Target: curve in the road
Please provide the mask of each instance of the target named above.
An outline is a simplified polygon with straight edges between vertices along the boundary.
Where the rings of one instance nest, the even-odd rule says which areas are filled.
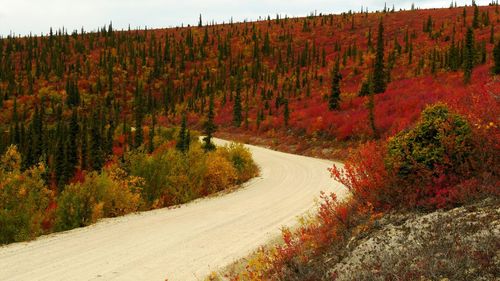
[[[335,191],[341,199],[346,193],[345,187],[331,179],[327,170],[334,162],[294,155],[248,145],[256,162],[261,167],[261,175],[247,183],[241,190],[222,196],[198,200],[176,209],[162,209],[111,219],[106,219],[92,226],[46,236],[30,242],[12,244],[0,248],[0,280],[166,280],[202,280],[205,275],[246,255],[278,234],[281,226],[291,226],[296,222],[296,218],[312,208],[321,191]],[[217,140],[218,145],[226,143],[221,140]]]

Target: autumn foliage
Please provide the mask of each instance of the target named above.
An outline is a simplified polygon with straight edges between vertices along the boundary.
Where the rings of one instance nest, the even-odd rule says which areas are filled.
[[[0,159],[0,244],[33,239],[40,235],[56,231],[62,231],[90,225],[103,218],[116,217],[139,211],[165,207],[183,203],[233,187],[253,177],[258,173],[258,169],[252,159],[249,151],[242,144],[234,144],[206,153],[198,142],[193,142],[186,154],[178,151],[173,147],[160,148],[152,154],[139,151],[134,151],[125,155],[126,159],[123,163],[111,162],[100,172],[78,173],[59,195],[51,191],[46,182],[47,172],[43,164],[21,171],[21,157],[15,146],[11,146]]]
[[[7,150],[5,154],[0,157],[0,244],[9,243],[15,241],[21,241],[34,238],[39,235],[46,233],[47,229],[44,229],[44,222],[49,219],[51,214],[50,209],[51,203],[54,199],[54,196],[43,180],[46,170],[43,165],[34,166],[27,170],[21,172],[20,167],[21,163],[20,156],[15,146],[11,146]]]
[[[428,208],[442,208],[464,203],[467,199],[471,200],[481,193],[488,194],[492,192],[496,195],[497,181],[498,153],[497,140],[483,134],[481,129],[472,127],[470,123],[463,117],[451,112],[445,105],[439,104],[425,109],[419,122],[410,130],[404,131],[389,139],[387,143],[369,143],[363,146],[346,164],[344,169],[334,167],[331,171],[333,177],[347,186],[351,191],[355,199],[364,202],[368,202],[378,209],[423,207]],[[487,129],[495,136],[498,130],[492,126]]]
[[[320,263],[323,254],[333,253],[333,258],[342,256],[351,238],[373,228],[375,223],[384,213],[405,210],[428,211],[459,206],[489,197],[498,198],[499,194],[498,162],[499,154],[497,134],[499,129],[491,125],[486,128],[471,125],[472,118],[467,118],[454,112],[446,105],[439,103],[426,108],[417,122],[413,127],[385,140],[367,142],[354,152],[342,167],[333,166],[330,170],[333,178],[343,184],[349,189],[351,196],[343,202],[339,202],[334,193],[321,195],[321,199],[317,213],[304,219],[297,229],[282,229],[282,243],[258,250],[244,264],[246,269],[225,274],[232,280],[316,280],[326,278],[335,279],[335,275],[330,275],[317,269],[327,270]]]

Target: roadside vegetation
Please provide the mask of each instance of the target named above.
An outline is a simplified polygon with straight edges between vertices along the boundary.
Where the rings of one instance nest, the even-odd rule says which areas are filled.
[[[25,170],[21,170],[21,156],[15,146],[10,146],[0,158],[0,238],[0,244],[29,240],[41,235],[90,225],[103,218],[120,216],[135,212],[177,205],[236,186],[257,175],[258,169],[252,159],[250,152],[240,144],[232,144],[225,147],[219,147],[209,152],[204,151],[200,142],[193,138],[185,151],[176,150],[174,135],[177,131],[172,129],[160,129],[157,136],[158,148],[151,153],[146,152],[141,148],[126,153],[120,157],[110,158],[101,171],[85,172],[79,173],[66,185],[61,193],[57,193],[50,189],[47,183],[47,168],[41,163]]]
[[[334,166],[331,170],[332,178],[342,183],[349,189],[351,196],[345,201],[338,201],[335,194],[322,194],[317,214],[305,218],[297,229],[282,229],[282,243],[266,246],[220,275],[214,274],[207,279],[215,280],[224,277],[230,280],[351,280],[405,280],[445,278],[456,280],[466,280],[483,277],[487,279],[498,275],[498,253],[500,249],[498,226],[500,215],[497,209],[500,197],[498,131],[495,127],[474,125],[469,118],[455,113],[443,104],[436,104],[425,109],[416,125],[384,141],[368,142],[350,156],[343,169]]]

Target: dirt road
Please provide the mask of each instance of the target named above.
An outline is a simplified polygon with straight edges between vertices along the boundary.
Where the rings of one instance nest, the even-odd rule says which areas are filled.
[[[92,226],[42,237],[32,242],[11,244],[0,248],[0,280],[166,280],[201,280],[212,271],[246,255],[278,234],[281,226],[295,224],[297,216],[311,209],[321,190],[328,191],[335,190],[341,198],[346,190],[330,178],[327,169],[333,162],[277,152],[253,146],[248,146],[261,170],[261,176],[248,182],[241,190],[222,196],[198,200],[176,209],[163,209],[111,219],[106,219]],[[225,141],[216,140],[220,145]]]

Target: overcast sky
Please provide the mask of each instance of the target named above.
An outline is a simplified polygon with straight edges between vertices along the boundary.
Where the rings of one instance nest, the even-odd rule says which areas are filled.
[[[197,23],[200,13],[203,17],[203,21],[227,22],[233,17],[234,21],[253,20],[270,15],[278,14],[293,16],[302,16],[314,11],[321,13],[337,13],[352,10],[360,10],[361,6],[368,7],[371,11],[383,8],[385,0],[352,1],[336,0],[192,0],[82,0],[0,0],[0,35],[5,36],[11,34],[19,35],[48,33],[50,27],[57,29],[63,26],[70,31],[84,27],[87,32],[112,22],[115,29],[126,29],[130,23],[131,28],[142,27],[155,28],[177,26]],[[387,1],[387,6],[391,8],[394,3],[397,9],[410,7],[412,2],[418,7],[424,8],[433,7],[448,7],[452,0],[414,0],[416,1]],[[478,4],[484,5],[489,4],[490,0],[477,0]],[[457,0],[458,4],[470,3],[471,1]]]

